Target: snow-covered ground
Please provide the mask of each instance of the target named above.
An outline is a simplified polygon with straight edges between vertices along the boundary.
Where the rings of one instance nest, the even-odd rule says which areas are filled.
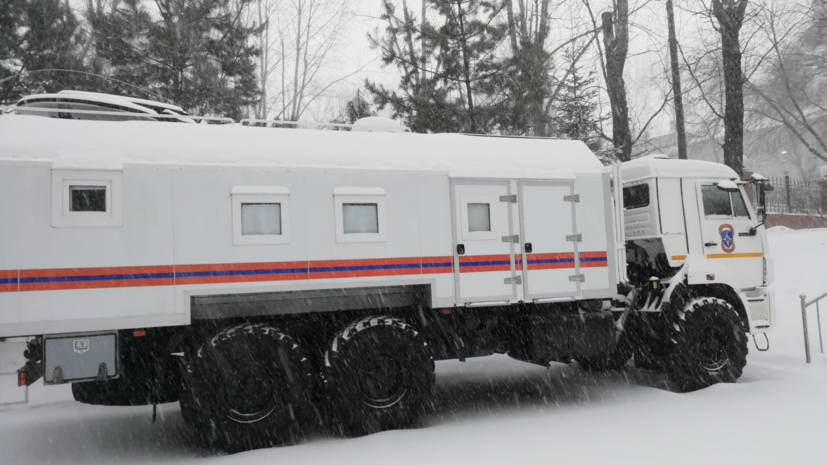
[[[794,231],[774,231],[770,239],[776,266],[778,324],[770,335],[770,352],[751,351],[743,378],[737,384],[719,385],[691,394],[672,393],[664,377],[628,368],[622,374],[604,375],[586,373],[576,367],[557,365],[545,369],[501,356],[437,363],[437,410],[420,429],[387,432],[354,439],[318,438],[296,446],[253,451],[230,456],[198,447],[191,431],[183,424],[177,404],[160,405],[158,423],[151,424],[151,407],[96,407],[73,402],[68,387],[31,387],[30,404],[0,408],[0,464],[76,463],[85,465],[118,463],[303,464],[481,464],[547,463],[622,464],[827,464],[827,399],[827,357],[819,353],[814,310],[810,312],[813,365],[805,365],[798,294],[814,295],[827,289],[827,230]]]

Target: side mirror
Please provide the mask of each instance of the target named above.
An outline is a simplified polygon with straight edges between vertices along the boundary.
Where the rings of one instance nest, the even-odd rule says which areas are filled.
[[[731,193],[735,192],[739,192],[739,188],[737,184],[730,180],[725,180],[717,183],[716,187],[720,190]]]

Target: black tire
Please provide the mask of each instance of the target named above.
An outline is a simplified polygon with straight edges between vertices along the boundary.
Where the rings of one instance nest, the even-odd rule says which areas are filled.
[[[351,435],[368,434],[384,430],[406,428],[417,424],[431,399],[435,379],[433,358],[429,353],[424,337],[410,325],[398,319],[386,316],[374,316],[354,321],[336,336],[326,353],[323,380],[334,425],[341,433]]]
[[[717,383],[733,383],[742,375],[748,352],[746,325],[742,318],[730,304],[720,299],[709,297],[703,297],[691,300],[673,319],[671,339],[672,345],[665,368],[669,379],[685,392],[695,391]]]
[[[619,371],[626,365],[631,358],[634,352],[634,347],[628,335],[624,333],[613,350],[609,353],[593,356],[575,358],[582,368],[588,371],[602,372],[613,371]]]
[[[303,437],[309,419],[316,414],[313,400],[314,371],[299,345],[292,338],[275,328],[260,324],[248,324],[229,328],[220,332],[203,344],[192,359],[184,376],[184,392],[181,398],[182,416],[198,429],[200,437],[210,446],[233,452],[277,445],[291,444]]]

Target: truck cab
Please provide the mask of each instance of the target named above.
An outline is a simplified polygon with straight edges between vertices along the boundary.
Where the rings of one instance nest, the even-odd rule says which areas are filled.
[[[767,188],[759,179],[742,181],[740,176],[726,165],[696,160],[673,160],[655,154],[622,164],[625,234],[627,242],[627,260],[630,280],[641,284],[652,278],[667,279],[679,273],[685,273],[685,283],[690,286],[704,286],[714,289],[747,319],[750,333],[764,333],[775,325],[773,294],[768,288],[773,279],[773,264],[763,223],[763,208],[759,203],[755,209],[751,198]]]

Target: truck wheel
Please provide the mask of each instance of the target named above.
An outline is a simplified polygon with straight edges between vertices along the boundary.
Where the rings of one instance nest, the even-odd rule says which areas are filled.
[[[346,434],[366,434],[391,429],[403,428],[416,424],[430,399],[435,378],[433,358],[428,352],[424,337],[411,326],[398,319],[386,316],[374,316],[355,321],[338,334],[325,354],[324,383],[329,399],[329,405],[336,427]]]
[[[229,328],[220,332],[203,344],[191,361],[184,377],[189,391],[181,399],[182,414],[186,420],[193,422],[202,437],[209,445],[233,451],[293,443],[302,436],[305,420],[313,409],[312,396],[314,373],[300,346],[290,337],[275,328],[260,324],[247,324]]]
[[[588,371],[593,371],[600,372],[621,370],[627,363],[633,355],[634,348],[628,336],[624,333],[621,337],[613,351],[608,353],[595,356],[581,357],[575,358],[582,368]]]
[[[698,390],[720,382],[733,383],[742,375],[748,353],[746,327],[742,319],[734,308],[725,301],[709,297],[701,297],[693,300],[677,313],[677,317],[673,321],[671,339],[672,345],[666,368],[669,379],[685,392]]]

